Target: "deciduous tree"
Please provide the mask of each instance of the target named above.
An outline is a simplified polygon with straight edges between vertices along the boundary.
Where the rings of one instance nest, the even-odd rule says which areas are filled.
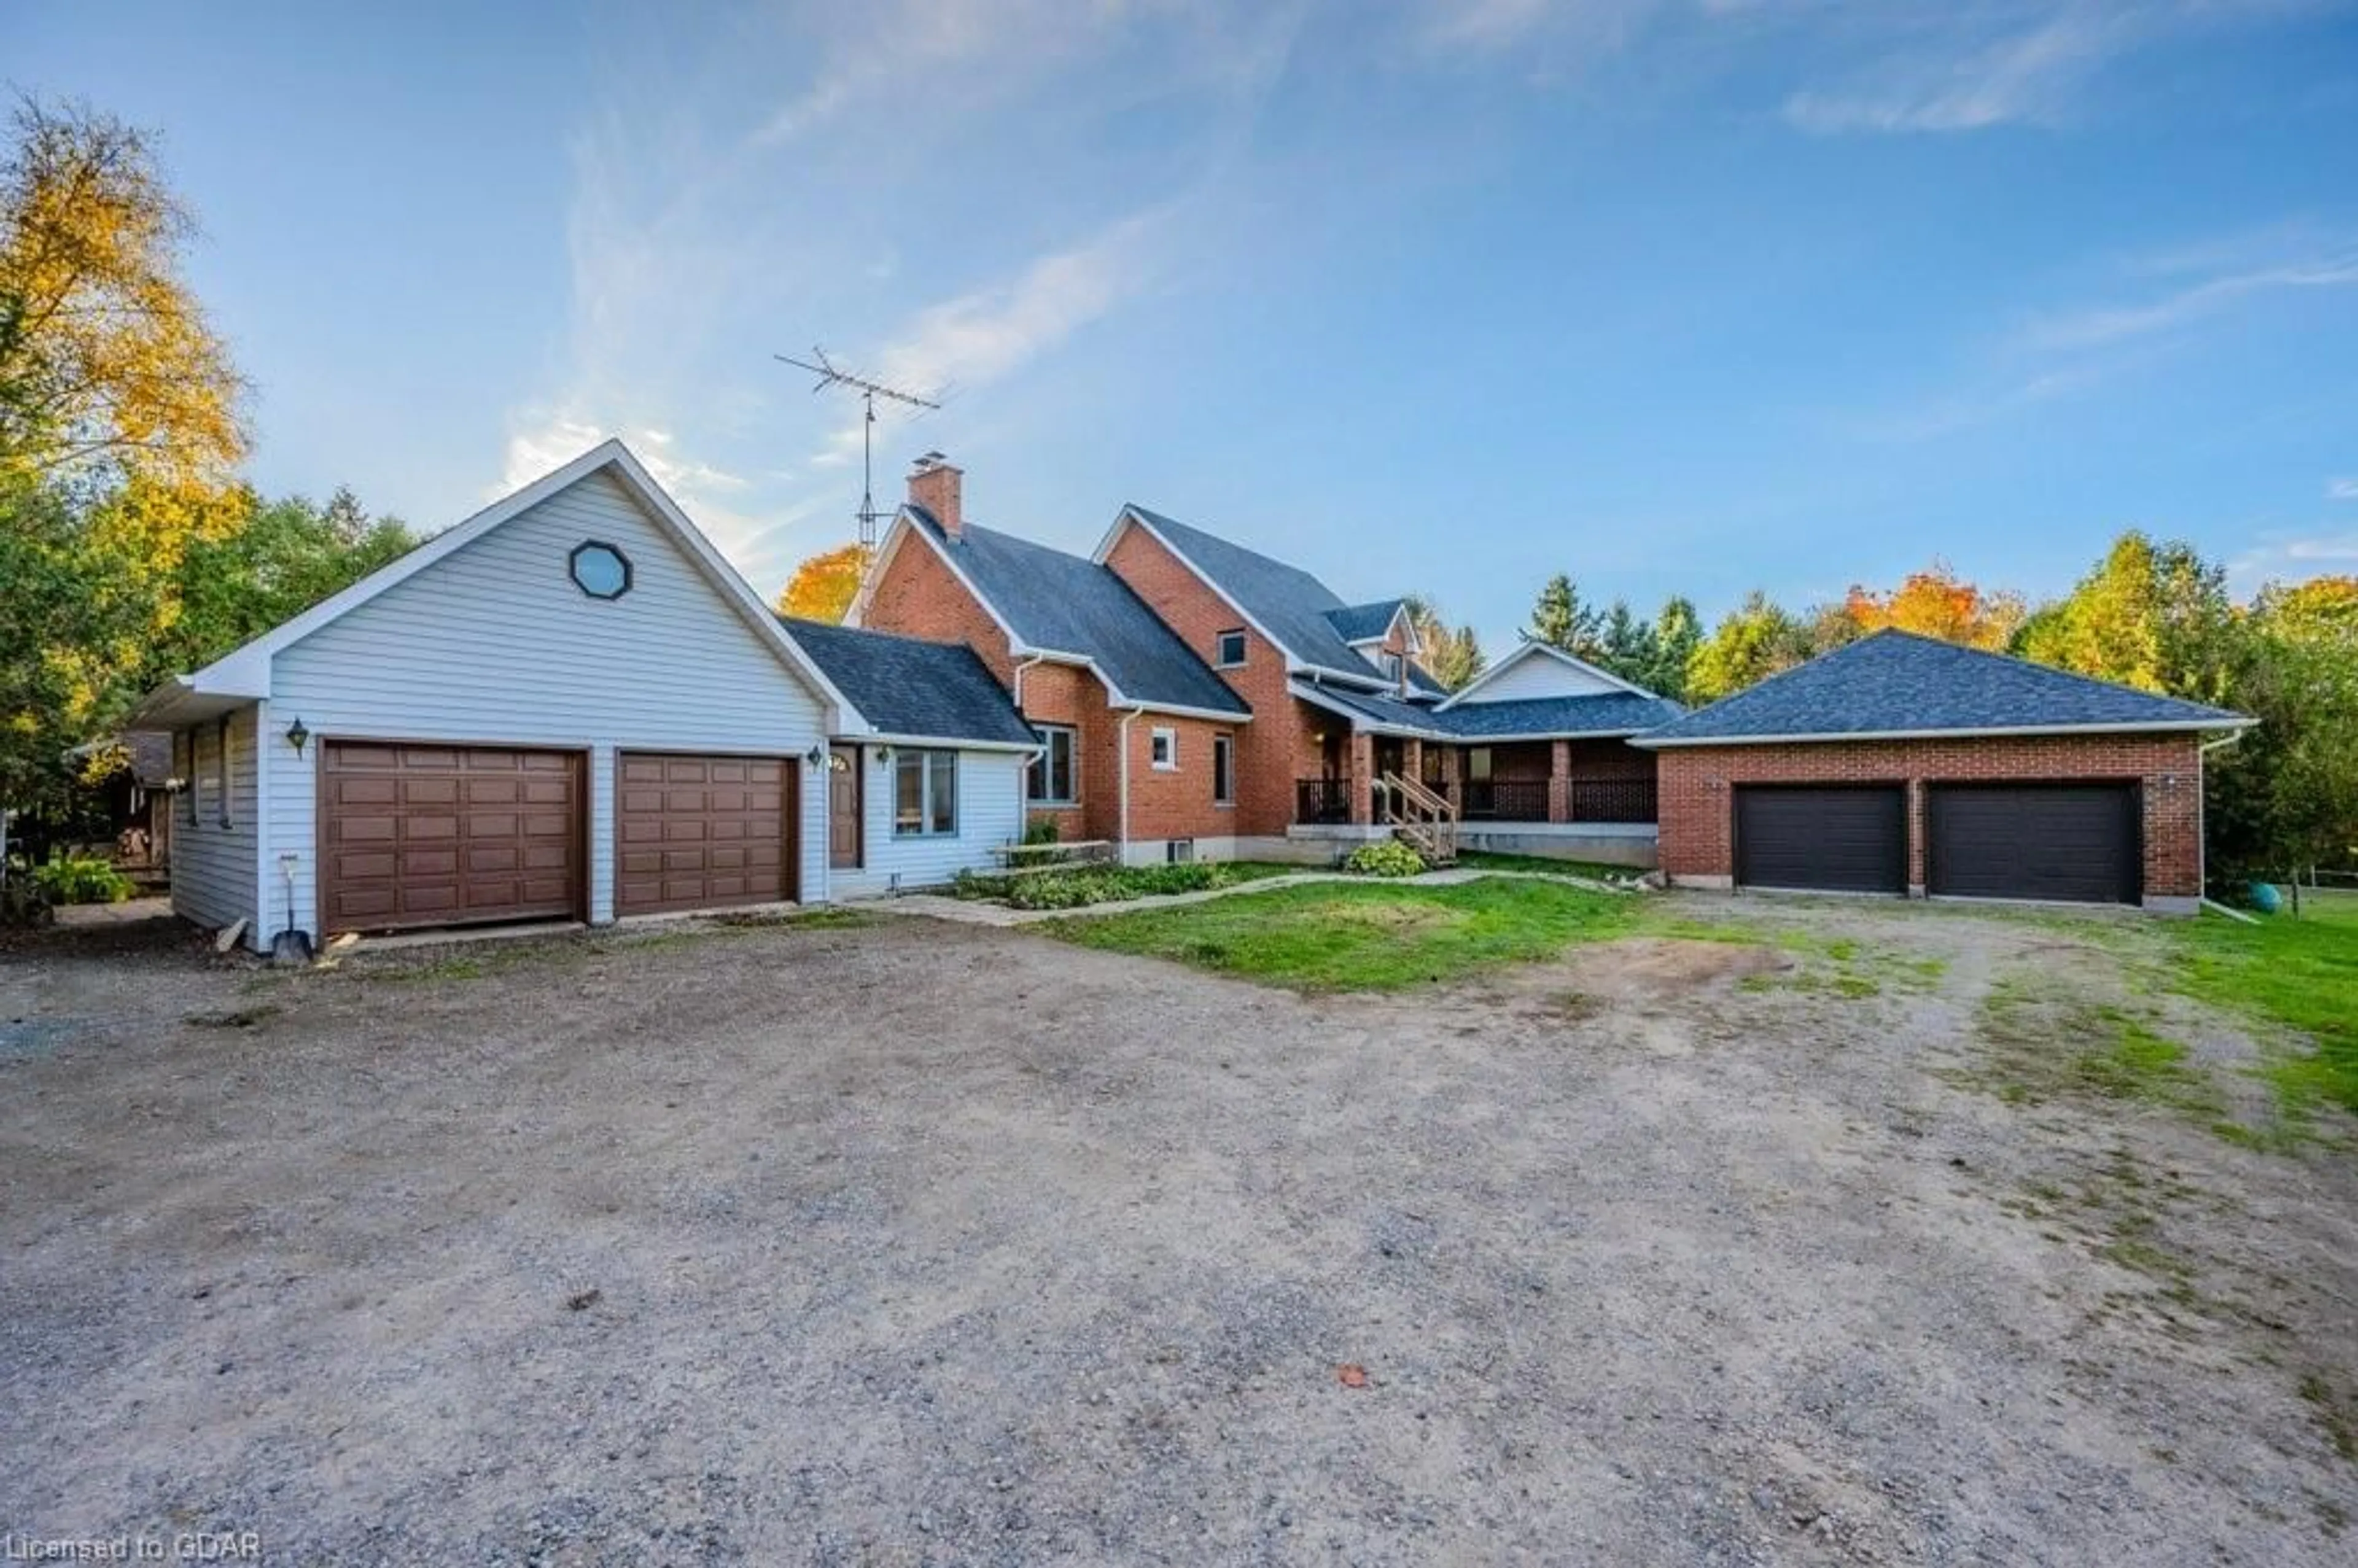
[[[211,483],[246,450],[238,406],[243,385],[180,273],[181,252],[195,231],[193,216],[164,180],[149,134],[81,106],[53,107],[27,98],[13,115],[14,146],[0,166],[0,462],[41,475],[103,465]]]
[[[777,608],[782,615],[840,624],[849,611],[871,562],[871,552],[856,542],[808,557],[798,566],[778,596]]]
[[[1422,651],[1419,663],[1433,680],[1450,692],[1463,688],[1482,672],[1487,663],[1472,625],[1449,626],[1435,602],[1420,595],[1409,595],[1404,602]]]
[[[1930,568],[1909,575],[1898,588],[1884,595],[1854,584],[1842,609],[1860,634],[1889,628],[1986,650],[2004,650],[2025,618],[2026,607],[2020,595],[2009,592],[1988,592],[1962,579],[1946,563],[1936,561]]]
[[[1812,654],[1809,627],[1756,589],[1698,644],[1687,667],[1686,699],[1699,704],[1715,701],[1800,663]]]

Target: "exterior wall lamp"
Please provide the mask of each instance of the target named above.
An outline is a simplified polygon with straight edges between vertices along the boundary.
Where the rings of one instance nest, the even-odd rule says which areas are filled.
[[[286,738],[298,757],[302,755],[310,733],[298,715],[286,731]]]
[[[805,754],[804,759],[809,767],[816,770],[825,765],[827,755],[825,749],[821,744],[815,742]]]

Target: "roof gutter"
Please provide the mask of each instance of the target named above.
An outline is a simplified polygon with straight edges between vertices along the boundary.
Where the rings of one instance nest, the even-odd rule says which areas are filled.
[[[1649,750],[1757,745],[1796,744],[2110,734],[2191,732],[2247,730],[2258,721],[2239,716],[2226,716],[2216,719],[2128,722],[2098,724],[1899,730],[1845,732],[1819,732],[1665,738],[1658,733],[1637,735],[1629,743]]]

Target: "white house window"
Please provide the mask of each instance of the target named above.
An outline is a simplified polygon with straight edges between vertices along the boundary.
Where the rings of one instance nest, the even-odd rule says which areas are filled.
[[[1234,667],[1245,665],[1247,654],[1246,633],[1241,630],[1229,630],[1219,633],[1217,639],[1217,665],[1220,667]]]
[[[894,752],[894,837],[954,836],[957,831],[957,754],[955,751],[903,749]]]
[[[1152,767],[1157,770],[1174,771],[1177,767],[1175,730],[1165,727],[1156,727],[1151,730],[1150,746],[1150,759]]]
[[[1076,731],[1070,727],[1051,725],[1034,726],[1044,747],[1043,754],[1031,762],[1027,777],[1027,796],[1032,805],[1071,806],[1077,801]]]
[[[1216,805],[1228,806],[1235,802],[1233,757],[1234,742],[1232,735],[1219,734],[1213,738],[1213,797]]]
[[[225,716],[218,721],[216,741],[216,803],[220,826],[226,827],[233,824],[231,741],[231,727],[229,719]]]
[[[633,573],[630,562],[616,546],[599,541],[586,541],[570,551],[569,570],[573,581],[586,595],[601,600],[617,600],[632,587]]]

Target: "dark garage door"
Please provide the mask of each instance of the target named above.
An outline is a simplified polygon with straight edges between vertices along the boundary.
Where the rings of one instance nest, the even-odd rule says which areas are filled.
[[[1934,894],[2097,903],[2138,903],[2143,895],[2137,790],[2129,784],[1933,784],[1927,789],[1928,890]]]
[[[526,749],[329,741],[320,751],[320,924],[327,933],[579,915],[583,884],[582,772],[579,753]]]
[[[785,759],[684,754],[623,753],[618,760],[616,914],[633,914],[713,908],[785,900],[794,897],[792,807],[795,764]]]
[[[1736,877],[1739,886],[1902,893],[1907,888],[1906,796],[1903,786],[1742,785],[1735,789]]]

